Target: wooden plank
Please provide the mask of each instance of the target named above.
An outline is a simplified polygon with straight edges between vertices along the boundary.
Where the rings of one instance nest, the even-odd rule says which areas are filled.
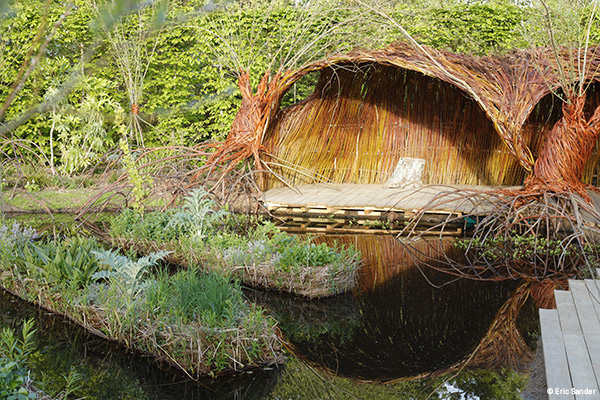
[[[377,187],[366,191],[365,197],[365,205],[370,206],[376,208],[385,208],[384,203],[385,205],[385,197],[384,199],[385,193],[383,187]]]
[[[337,206],[349,206],[355,204],[354,199],[358,197],[360,192],[360,188],[351,188],[345,187],[342,191],[336,198],[333,204]]]
[[[566,351],[569,368],[571,374],[572,388],[577,390],[594,389],[597,385],[591,362],[583,335],[579,319],[577,315],[572,295],[569,291],[555,290],[555,295],[560,324],[563,336],[564,346]],[[577,394],[573,397],[577,400],[593,398],[585,394]]]
[[[600,316],[600,284],[599,286],[600,281],[592,279],[585,279],[584,281],[592,302],[592,304],[596,312],[596,314]]]
[[[382,197],[383,195],[379,187],[375,186],[370,187],[366,185],[359,188],[357,197],[352,199],[352,204],[358,206],[372,206],[377,205],[377,199]]]
[[[558,314],[557,310],[539,309],[542,342],[547,383],[547,387],[553,390],[548,392],[550,400],[573,400],[574,396],[570,392],[565,394],[560,394],[560,390],[572,387],[566,353],[563,341]]]
[[[589,389],[595,389],[598,396],[600,398],[600,330],[600,320],[593,303],[593,299],[589,291],[585,282],[580,280],[569,280],[569,288],[574,301],[578,317],[582,330],[588,353],[592,364],[593,374],[596,379],[595,386]]]
[[[262,194],[263,203],[276,203],[298,207],[304,206],[308,204],[320,205],[326,208],[332,206],[362,208],[369,206],[383,210],[396,209],[401,211],[419,209],[425,206],[434,198],[444,192],[452,191],[452,187],[444,186],[434,186],[415,189],[389,189],[380,184],[315,184],[311,185],[300,185],[295,188],[299,193],[288,187],[272,189]],[[456,204],[449,203],[440,207],[452,210]],[[472,208],[470,204],[464,203],[468,205],[459,207],[460,211],[465,211],[465,207]],[[487,187],[481,187],[483,191]]]

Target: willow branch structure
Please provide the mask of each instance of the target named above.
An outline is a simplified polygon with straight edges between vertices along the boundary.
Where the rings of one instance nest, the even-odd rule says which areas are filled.
[[[575,68],[573,54],[565,52],[557,56],[549,49],[522,50],[496,57],[476,57],[420,47],[401,42],[380,50],[358,50],[311,63],[294,71],[280,71],[273,75],[267,72],[253,94],[246,72],[240,74],[242,104],[228,137],[209,160],[210,167],[225,163],[229,171],[241,160],[251,158],[257,170],[271,170],[291,184],[314,180],[360,183],[381,183],[388,177],[400,157],[426,158],[428,168],[425,184],[521,185],[528,174],[531,183],[549,185],[559,189],[569,188],[583,193],[583,182],[591,182],[599,158],[595,147],[600,126],[596,85],[590,84],[587,95],[577,97],[560,83],[558,69]],[[301,102],[282,110],[280,104],[285,92],[297,81],[311,72],[319,74],[314,93]],[[591,46],[585,55],[588,67],[584,73],[585,82],[596,82],[600,76],[597,48]],[[262,190],[281,184],[272,175],[262,182]],[[564,103],[553,93],[566,92],[569,101]]]
[[[409,42],[400,42],[381,50],[357,50],[311,63],[297,69],[264,74],[256,92],[252,92],[247,73],[240,73],[242,104],[228,137],[210,157],[205,170],[221,165],[227,173],[244,160],[251,160],[258,176],[260,189],[264,191],[277,186],[319,182],[360,183],[384,183],[402,156],[426,159],[425,184],[507,186],[525,186],[515,190],[502,189],[496,193],[484,195],[482,202],[493,196],[499,203],[494,213],[497,223],[482,215],[474,215],[483,238],[508,238],[513,230],[520,234],[548,234],[547,243],[563,243],[565,248],[581,248],[579,254],[564,256],[546,273],[527,268],[527,276],[537,280],[557,274],[563,279],[568,260],[589,253],[590,239],[598,236],[573,215],[573,208],[583,207],[571,194],[591,203],[588,191],[597,180],[600,155],[597,146],[600,129],[600,46],[577,50],[533,48],[496,56],[477,57],[417,46]],[[282,110],[281,102],[286,92],[294,83],[309,74],[317,74],[314,92],[302,101]],[[523,206],[532,202],[542,204],[524,217]],[[559,230],[560,236],[549,233],[556,225],[573,229]],[[471,276],[480,280],[479,272],[469,264]],[[555,193],[557,198],[545,201],[543,195]],[[527,224],[536,221],[534,230]],[[536,250],[545,248],[534,243]],[[541,253],[533,261],[540,261]],[[580,68],[585,58],[585,69]]]

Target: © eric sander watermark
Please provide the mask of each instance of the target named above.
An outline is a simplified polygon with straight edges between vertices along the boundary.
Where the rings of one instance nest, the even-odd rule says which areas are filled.
[[[594,395],[598,393],[598,389],[591,389],[587,388],[583,389],[575,388],[548,388],[546,392],[550,395]]]

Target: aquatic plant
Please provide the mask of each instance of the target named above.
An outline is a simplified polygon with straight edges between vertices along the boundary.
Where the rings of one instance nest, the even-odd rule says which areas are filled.
[[[577,242],[566,237],[560,238],[559,236],[549,237],[527,233],[521,234],[514,232],[511,236],[493,236],[477,237],[470,239],[458,239],[454,244],[460,249],[468,253],[474,263],[498,265],[506,263],[521,263],[530,265],[543,264],[550,268],[555,268],[563,264],[575,264],[579,260],[588,259],[594,266],[600,262],[600,245],[590,243],[586,243],[582,246]]]
[[[216,203],[208,197],[208,193],[202,188],[190,190],[189,194],[185,197],[183,206],[178,209],[171,217],[166,227],[167,230],[175,230],[176,232],[187,233],[193,241],[203,241],[208,235],[208,233],[214,230],[215,226],[228,212],[223,209],[216,209]]]
[[[126,292],[131,296],[135,295],[137,292],[145,287],[145,282],[143,281],[144,275],[148,273],[148,268],[155,265],[160,260],[164,258],[169,253],[165,251],[156,252],[135,260],[133,260],[126,256],[118,254],[116,251],[106,250],[97,250],[91,252],[99,264],[104,265],[109,268],[94,273],[90,279],[97,280],[106,279],[111,280],[115,283],[124,286]]]
[[[127,236],[142,239],[161,241],[166,242],[175,240],[186,239],[201,241],[214,231],[221,220],[228,213],[224,210],[217,208],[215,202],[209,198],[207,192],[202,189],[194,189],[185,197],[183,205],[172,210],[143,213],[138,210],[126,209],[111,220],[111,235],[116,236]]]
[[[189,365],[199,361],[212,367],[213,371],[218,372],[231,367],[233,363],[239,367],[259,362],[272,346],[278,346],[271,336],[276,323],[258,307],[250,307],[245,301],[239,283],[229,283],[228,278],[218,274],[204,272],[193,266],[170,276],[164,271],[156,275],[145,291],[145,301],[140,306],[140,312],[151,315],[156,322],[153,330],[148,334],[161,346],[167,346]],[[183,338],[181,334],[168,327],[181,326],[183,331],[187,331],[188,338]],[[198,350],[191,352],[190,345]]]
[[[168,258],[170,263],[188,265],[200,262],[205,268],[239,278],[247,285],[280,290],[313,297],[327,296],[350,290],[354,284],[354,279],[360,260],[359,256],[352,246],[334,244],[316,244],[308,237],[295,236],[282,232],[271,222],[254,217],[239,217],[224,209],[219,209],[204,190],[197,189],[190,192],[182,206],[173,210],[143,214],[130,210],[125,210],[111,220],[111,235],[116,245],[133,249],[146,254],[158,250],[172,251]]]
[[[93,274],[99,270],[99,265],[92,253],[102,249],[95,239],[76,236],[61,242],[51,242],[39,244],[30,244],[22,249],[19,254],[20,258],[17,264],[22,266],[21,271],[28,273],[37,273],[58,285],[68,285],[74,288],[84,287],[91,282]]]
[[[181,271],[172,276],[165,273],[159,274],[146,290],[146,298],[150,310],[164,309],[181,319],[181,323],[188,323],[197,319],[203,322],[208,327],[214,326],[217,321],[219,325],[226,325],[233,320],[237,320],[241,314],[235,310],[245,307],[240,285],[236,282],[230,283],[227,278],[217,274],[208,274],[193,267]]]
[[[17,245],[27,243],[31,241],[37,237],[37,232],[33,229],[29,227],[25,226],[21,226],[17,221],[10,226],[3,224],[0,227],[0,247],[5,248],[11,248]]]
[[[18,339],[13,329],[6,327],[0,333],[0,398],[5,399],[24,400],[37,398],[37,394],[27,389],[30,385],[29,371],[25,368],[28,359],[35,349],[34,338],[35,330],[33,327],[33,320],[28,320],[23,322],[21,334],[22,338]]]
[[[280,362],[280,347],[275,331],[276,323],[265,315],[261,309],[249,307],[245,302],[240,287],[221,275],[208,275],[193,266],[172,276],[163,271],[155,275],[151,267],[169,254],[163,250],[140,258],[126,256],[114,251],[104,250],[95,240],[76,237],[61,241],[35,244],[27,242],[14,254],[1,252],[2,283],[10,292],[24,299],[41,305],[51,311],[63,314],[101,337],[118,342],[137,351],[153,354],[156,361],[180,368],[194,378],[204,375],[216,375],[227,370],[238,370],[267,363]],[[64,376],[68,389],[77,387],[77,375]],[[15,258],[7,262],[9,256]]]

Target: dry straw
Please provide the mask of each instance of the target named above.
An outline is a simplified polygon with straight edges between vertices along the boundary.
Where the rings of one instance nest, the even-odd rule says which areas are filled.
[[[399,157],[421,157],[427,160],[428,169],[426,181],[432,183],[503,185],[521,184],[527,171],[532,171],[543,138],[557,121],[556,104],[548,100],[562,87],[555,72],[560,68],[571,68],[572,54],[559,54],[557,59],[548,49],[521,50],[506,55],[490,57],[477,57],[456,54],[406,43],[398,43],[385,49],[368,51],[359,50],[312,63],[293,71],[280,71],[271,78],[266,74],[256,93],[246,88],[242,92],[244,100],[236,119],[235,123],[227,140],[209,162],[211,166],[224,161],[231,167],[242,159],[255,158],[255,168],[275,171],[293,184],[306,178],[303,173],[336,181],[369,183],[382,182],[391,171]],[[315,92],[306,100],[283,111],[279,109],[281,98],[291,85],[305,75],[320,70],[320,77]],[[600,60],[595,48],[590,48],[587,55],[590,67],[584,73],[586,82],[600,78],[598,67]],[[588,181],[599,158],[595,154],[585,168]],[[276,185],[274,180],[263,183],[262,190]],[[244,79],[240,86],[248,86]]]

